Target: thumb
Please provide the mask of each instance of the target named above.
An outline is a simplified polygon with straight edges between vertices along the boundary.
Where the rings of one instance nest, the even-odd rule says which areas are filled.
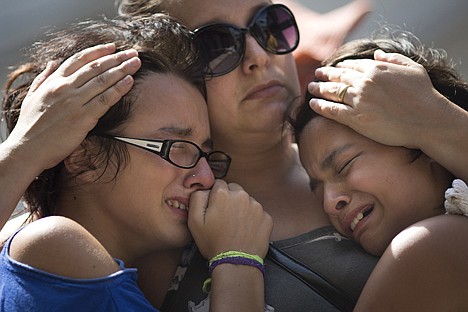
[[[374,59],[378,61],[381,61],[405,66],[412,67],[419,64],[409,58],[401,54],[397,53],[387,53],[382,50],[379,49],[374,52]]]

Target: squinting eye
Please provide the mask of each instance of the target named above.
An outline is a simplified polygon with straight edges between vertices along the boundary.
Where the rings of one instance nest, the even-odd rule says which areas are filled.
[[[361,154],[359,154],[346,161],[338,170],[338,174],[341,174],[356,158]]]
[[[338,169],[338,173],[341,174],[346,168],[350,163],[352,161],[350,160],[348,161]]]

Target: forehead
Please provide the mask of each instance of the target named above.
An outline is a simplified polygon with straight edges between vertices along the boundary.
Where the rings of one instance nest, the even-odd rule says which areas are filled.
[[[169,13],[180,19],[189,29],[194,29],[209,23],[218,22],[223,22],[237,24],[240,26],[245,26],[258,9],[272,3],[268,0],[183,0],[177,1],[177,5],[172,5],[172,8],[167,8]]]
[[[206,104],[199,90],[184,80],[172,74],[158,74],[155,73],[144,76],[137,86],[138,90],[132,114],[130,119],[126,124],[126,131],[134,135],[140,135],[144,136],[153,135],[157,136],[163,129],[179,128],[191,130],[191,137],[199,137],[203,139],[209,138],[209,131],[208,116]]]
[[[332,149],[348,143],[355,138],[360,137],[360,135],[355,132],[350,128],[333,121],[320,116],[317,116],[310,120],[308,124],[304,128],[299,140],[299,150],[301,159],[306,167],[310,162],[315,163],[318,159],[322,157]]]

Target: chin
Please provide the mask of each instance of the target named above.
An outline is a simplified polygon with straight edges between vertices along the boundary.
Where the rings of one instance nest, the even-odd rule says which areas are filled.
[[[382,256],[382,255],[390,244],[392,242],[385,243],[381,243],[373,241],[371,244],[362,244],[363,247],[365,251],[375,256]]]

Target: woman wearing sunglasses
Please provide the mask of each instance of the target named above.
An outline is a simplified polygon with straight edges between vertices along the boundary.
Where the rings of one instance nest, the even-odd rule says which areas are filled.
[[[142,18],[83,22],[75,24],[68,30],[49,35],[49,40],[36,44],[31,52],[31,61],[13,72],[7,85],[3,109],[11,134],[0,148],[2,179],[18,168],[11,184],[11,199],[24,190],[24,199],[36,220],[17,231],[6,242],[0,257],[0,311],[156,311],[138,287],[135,266],[136,259],[152,254],[161,268],[176,266],[181,252],[193,236],[204,256],[208,259],[212,279],[191,287],[210,289],[211,284],[212,310],[263,311],[263,258],[267,251],[272,222],[261,206],[238,185],[214,179],[225,177],[232,158],[223,152],[212,149],[206,104],[203,95],[202,67],[198,65],[189,31],[163,14]],[[159,274],[153,285],[165,291],[174,272]],[[60,66],[48,66],[44,73],[39,75],[48,60],[55,60]],[[16,204],[10,200],[8,209]]]
[[[300,261],[307,268],[299,271],[284,267],[274,259],[266,257],[266,305],[277,311],[334,311],[342,309],[351,309],[375,263],[376,259],[348,240],[342,239],[330,225],[319,201],[310,190],[308,177],[300,163],[289,132],[284,126],[285,117],[292,104],[301,97],[295,64],[291,53],[298,45],[299,35],[294,16],[286,6],[262,0],[137,1],[124,2],[120,9],[122,13],[151,13],[165,11],[179,19],[192,30],[201,50],[201,58],[207,65],[205,70],[211,132],[215,148],[226,151],[232,158],[231,168],[224,180],[238,183],[257,199],[273,218],[272,246]],[[203,259],[197,253],[186,270],[184,279],[169,291],[165,298],[158,297],[161,293],[154,290],[154,275],[158,275],[155,260],[147,259],[141,261],[140,269],[146,272],[141,282],[148,297],[154,302],[165,301],[162,310],[187,311],[187,303],[194,312],[206,305],[208,295],[190,285],[201,283],[209,274]],[[312,276],[323,276],[327,282],[306,280]],[[330,286],[320,288],[330,280]],[[307,276],[298,276],[305,271]]]

